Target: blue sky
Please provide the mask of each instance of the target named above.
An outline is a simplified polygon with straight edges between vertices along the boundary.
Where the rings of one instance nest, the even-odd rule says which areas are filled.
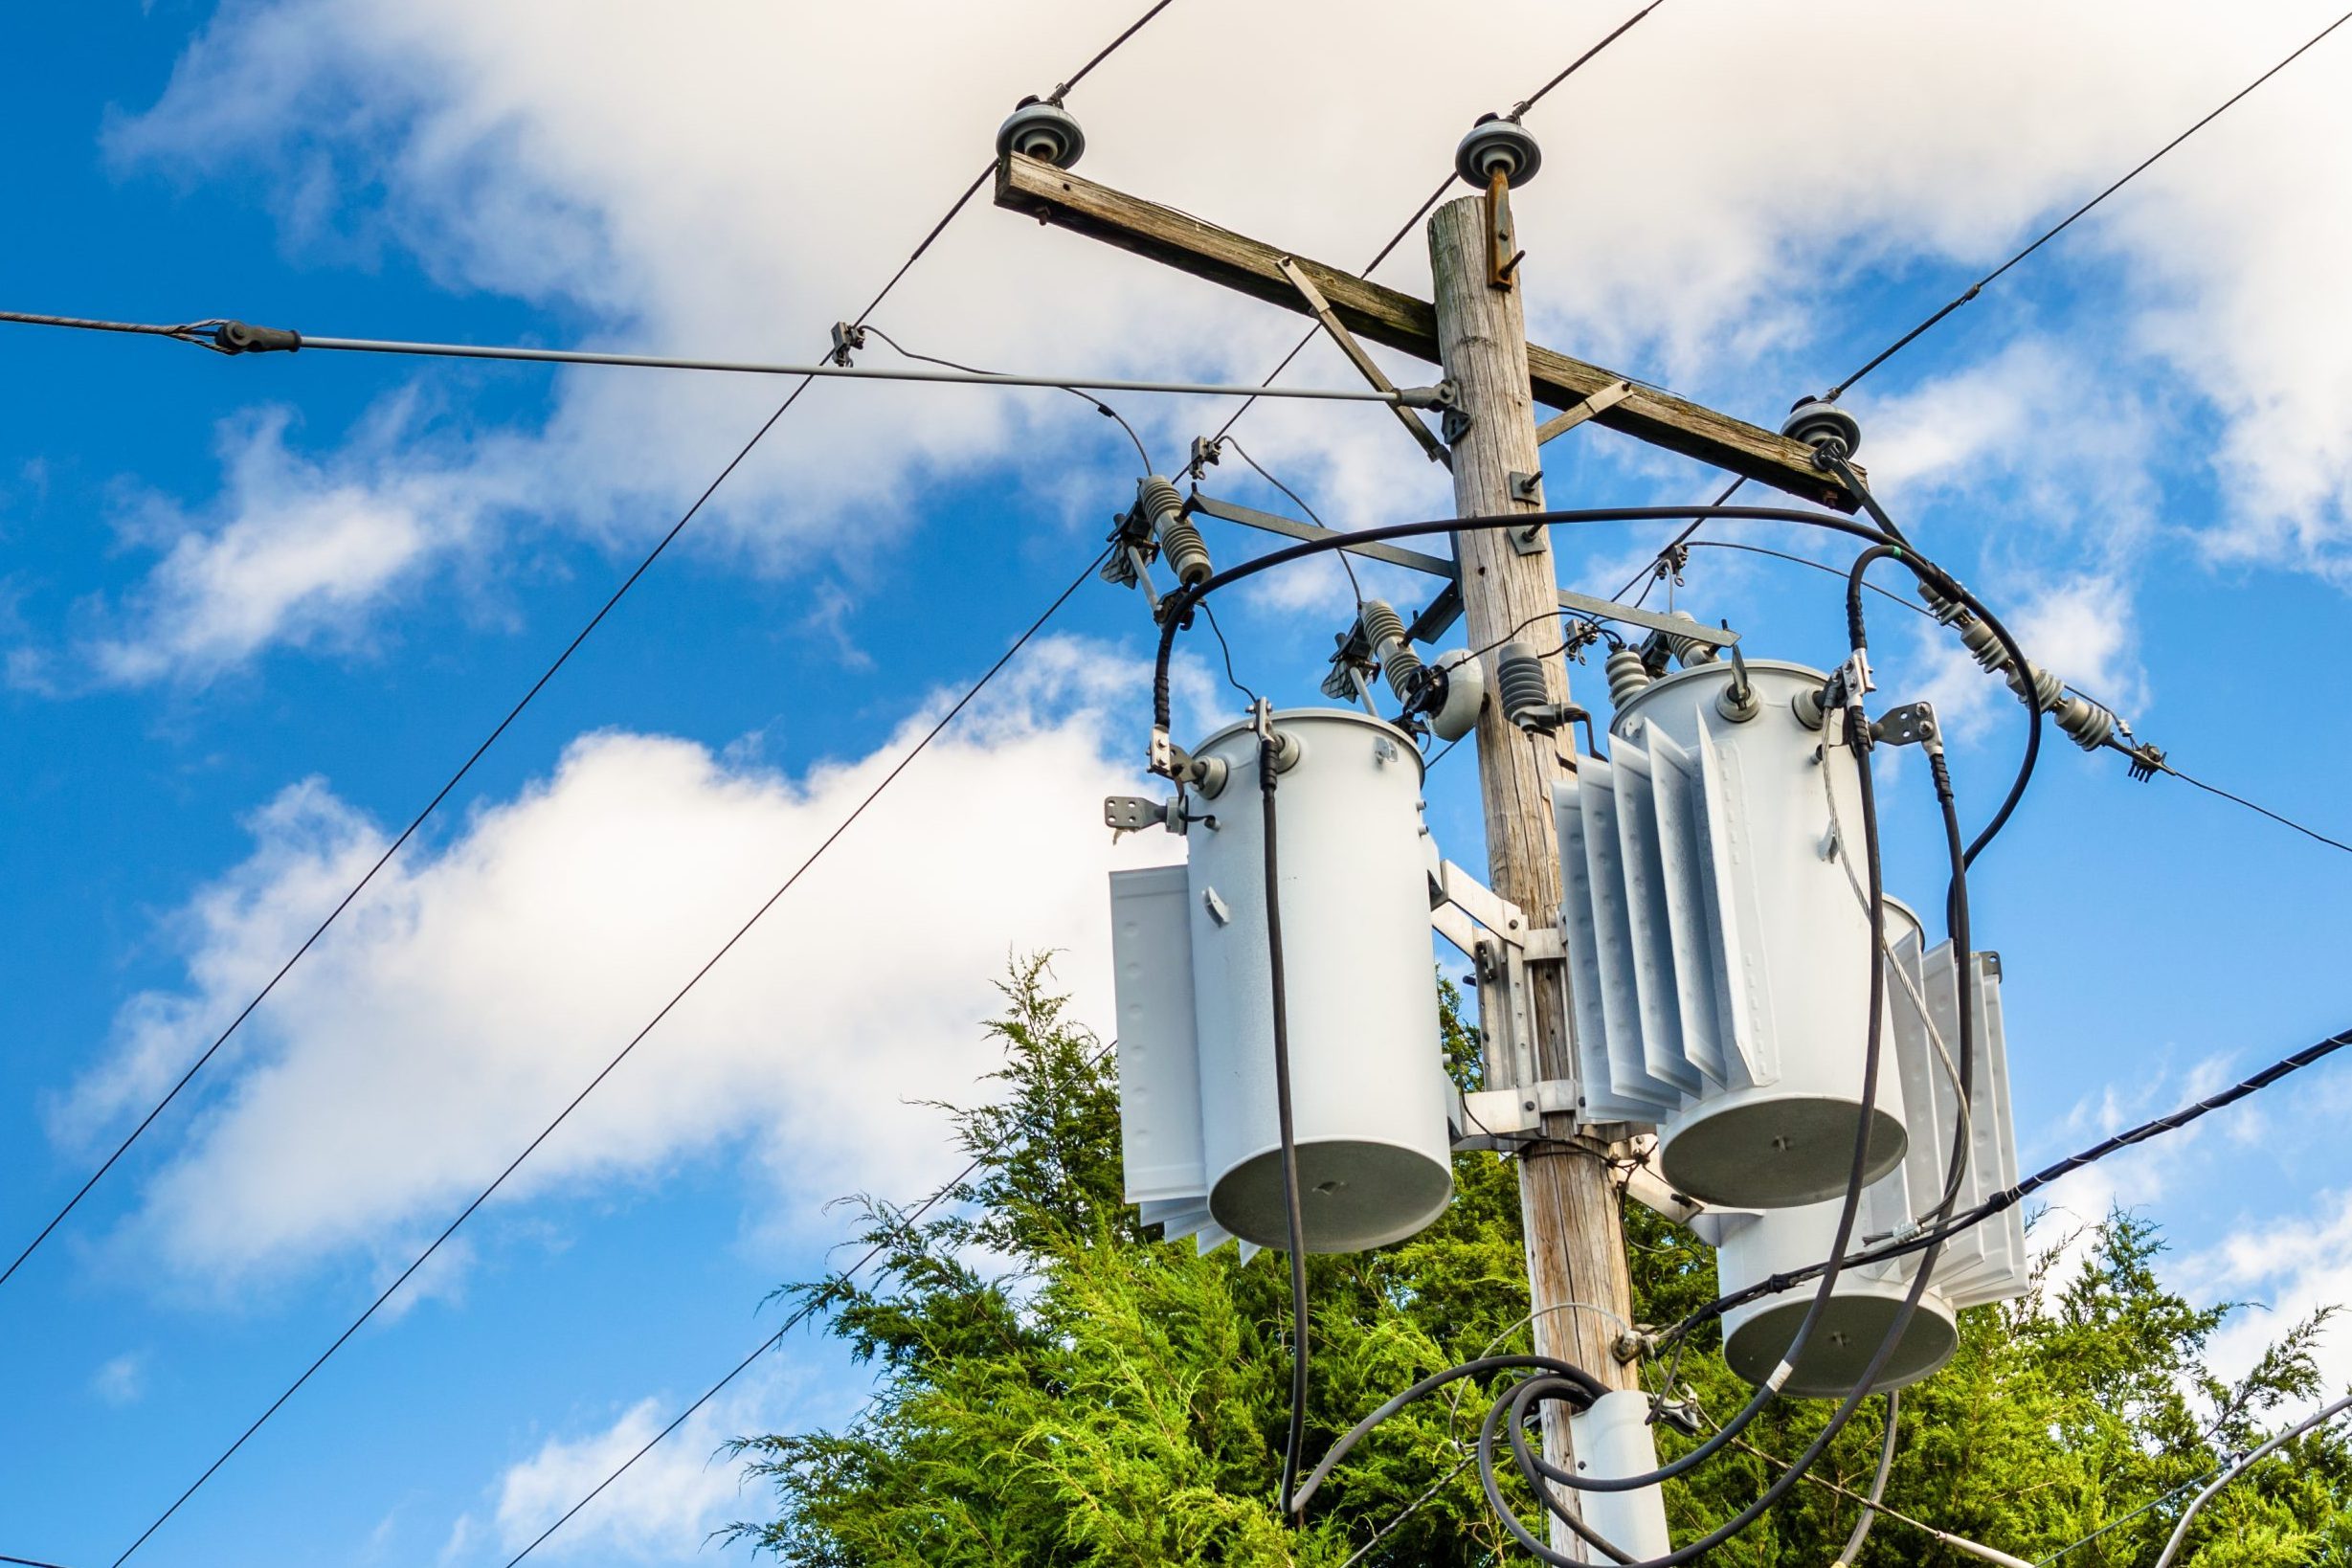
[[[1131,450],[1077,401],[1054,394],[818,386],[466,782],[464,789],[0,1300],[12,1394],[0,1425],[0,1552],[108,1562],[675,988],[1091,553],[1134,479]],[[772,407],[776,388],[628,370],[561,372],[308,355],[227,360],[168,343],[11,330],[0,449],[0,1213],[11,1253],[397,830]],[[623,9],[259,0],[47,8],[19,21],[21,69],[0,112],[19,239],[0,261],[0,307],[153,321],[233,315],[324,333],[808,357],[854,312],[984,159],[1002,110],[1127,19],[1124,8],[1021,0],[1013,18],[908,0],[820,17],[712,4],[657,28]],[[1106,585],[930,754],[398,1300],[133,1560],[497,1563],[749,1347],[775,1284],[820,1267],[844,1221],[825,1201],[852,1190],[912,1197],[954,1168],[936,1117],[907,1103],[962,1093],[989,1063],[989,983],[1010,951],[1064,951],[1062,970],[1091,1018],[1108,1021],[1101,874],[1167,843],[1105,844],[1096,801],[1131,785],[1148,721],[1140,607]],[[1881,493],[1914,533],[2001,607],[2043,661],[2114,702],[2185,770],[2342,835],[2345,752],[2330,722],[2352,499],[2352,42],[2334,39],[1865,384],[1850,398]],[[1520,198],[1534,332],[1549,342],[1770,423],[2298,42],[2324,7],[1806,8],[1673,1],[1530,117],[1552,154]],[[1982,863],[1982,939],[2005,957],[2020,1151],[2028,1166],[2337,1030],[2347,858],[2174,783],[2053,745],[2018,822]],[[1424,194],[1462,127],[1508,103],[1619,19],[1601,8],[1496,4],[1486,46],[1425,78],[1317,9],[1182,0],[1075,93],[1089,174],[1352,265]],[[1001,367],[1254,379],[1297,331],[1294,320],[984,203],[969,210],[875,320],[916,349]],[[2103,1170],[2059,1200],[2137,1203],[2169,1229],[2177,1279],[2201,1295],[2267,1302],[2224,1352],[2250,1355],[2266,1323],[2352,1293],[2339,1068]],[[709,1526],[760,1510],[704,1460],[733,1432],[841,1419],[863,1378],[820,1340],[802,1338],[544,1550],[585,1562],[721,1557]],[[1343,525],[1439,514],[1442,477],[1376,409],[1266,405],[1236,433],[1253,455]],[[1759,657],[1836,657],[1843,628],[1827,576],[1696,550],[1677,603],[1732,619]],[[1933,694],[1960,727],[1954,770],[1980,819],[2013,757],[2015,712],[1891,608],[1875,622],[1888,701]],[[1310,701],[1345,591],[1329,571],[1272,582],[1222,613],[1244,680]],[[1547,450],[1555,504],[1667,504],[1719,486],[1696,467],[1596,430]],[[1937,845],[1923,773],[1891,770],[1892,884],[1932,907]],[[1656,547],[1632,529],[1559,542],[1574,586],[1608,593]],[[1225,405],[1122,400],[1164,466]],[[1452,858],[1476,863],[1467,751],[1432,786],[1433,819]],[[1229,705],[1202,664],[1187,671],[1184,715],[1198,726]],[[1851,76],[1825,91],[1803,40],[1833,33]],[[1283,504],[1228,459],[1214,488]],[[1344,385],[1346,367],[1318,347],[1293,375]],[[1425,286],[1414,245],[1380,275]]]

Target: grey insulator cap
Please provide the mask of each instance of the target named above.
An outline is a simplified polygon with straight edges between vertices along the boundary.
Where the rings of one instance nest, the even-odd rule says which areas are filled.
[[[1464,181],[1483,190],[1489,187],[1491,173],[1500,168],[1510,188],[1516,189],[1534,177],[1542,164],[1539,146],[1519,123],[1490,114],[1482,117],[1457,146],[1456,171]]]
[[[1073,167],[1085,151],[1086,138],[1077,121],[1062,107],[1034,98],[1025,99],[999,127],[996,144],[999,158],[1016,152],[1064,169]]]
[[[1783,423],[1781,434],[1790,438],[1817,448],[1833,439],[1843,442],[1845,454],[1849,455],[1858,450],[1861,435],[1858,420],[1835,404],[1815,398],[1798,401]]]

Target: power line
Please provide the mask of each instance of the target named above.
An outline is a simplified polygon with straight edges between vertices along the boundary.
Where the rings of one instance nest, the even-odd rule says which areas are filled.
[[[237,1437],[212,1464],[179,1496],[171,1500],[171,1507],[168,1507],[146,1530],[139,1533],[139,1539],[123,1549],[122,1554],[113,1562],[113,1568],[123,1568],[123,1564],[152,1535],[165,1525],[165,1521],[168,1521],[208,1481],[231,1459],[231,1455],[237,1453],[237,1448],[241,1448],[262,1425],[273,1415],[287,1402],[287,1399],[291,1399],[318,1371],[319,1366],[325,1366],[330,1356],[334,1356],[334,1352],[341,1349],[360,1328],[364,1324],[376,1313],[376,1310],[380,1310],[386,1300],[391,1300],[391,1297],[419,1267],[423,1267],[423,1264],[454,1234],[458,1234],[459,1224],[463,1224],[485,1201],[489,1201],[489,1198],[505,1182],[505,1178],[519,1169],[525,1159],[529,1159],[531,1153],[542,1143],[546,1143],[546,1138],[572,1113],[591,1093],[595,1093],[595,1088],[622,1063],[645,1037],[653,1032],[668,1015],[697,985],[701,985],[701,980],[712,971],[736,946],[755,924],[760,924],[760,919],[790,891],[793,891],[793,887],[812,865],[817,865],[817,861],[829,849],[833,849],[833,845],[862,816],[875,799],[880,799],[885,790],[889,790],[889,785],[919,757],[940,734],[948,728],[948,724],[952,724],[959,713],[968,706],[972,706],[972,701],[981,695],[981,691],[997,676],[997,672],[1004,670],[1004,665],[1009,665],[1014,660],[1028,643],[1044,627],[1044,623],[1070,599],[1070,594],[1074,594],[1086,582],[1108,556],[1108,548],[1087,562],[1086,567],[1075,576],[1067,587],[1061,591],[1061,594],[1057,594],[1052,604],[1046,604],[1046,608],[1012,643],[995,662],[959,697],[952,707],[948,707],[948,712],[939,719],[929,731],[925,731],[925,735],[906,752],[906,757],[901,757],[888,773],[885,773],[879,783],[875,783],[875,787],[850,811],[848,816],[827,836],[814,851],[809,851],[809,855],[793,870],[793,874],[767,899],[767,903],[762,903],[750,919],[746,919],[742,927],[738,927],[735,933],[725,940],[715,953],[701,968],[694,971],[694,974],[680,989],[675,997],[670,997],[670,1001],[666,1001],[658,1013],[654,1013],[654,1018],[626,1043],[616,1055],[602,1067],[602,1072],[597,1072],[585,1088],[578,1089],[578,1094],[571,1098],[571,1103],[567,1103],[545,1129],[541,1129],[541,1133],[531,1140],[518,1155],[489,1183],[489,1187],[485,1187],[463,1210],[433,1240],[433,1243],[420,1253],[416,1257],[407,1269],[403,1269],[399,1276],[378,1295],[374,1301],[370,1303],[367,1308],[341,1335],[336,1335],[336,1340],[324,1352],[320,1352],[320,1355],[305,1368],[292,1384],[287,1384],[287,1388],[259,1415],[254,1421],[244,1432],[240,1432]],[[880,304],[906,275],[926,253],[930,251],[941,233],[945,233],[949,223],[955,221],[955,217],[972,200],[988,179],[988,175],[994,165],[990,165],[990,169],[985,169],[977,176],[974,176],[974,180],[969,186],[965,186],[961,195],[957,196],[946,213],[946,216],[941,216],[941,220],[931,226],[931,230],[915,246],[915,250],[889,278],[889,282],[885,282],[879,292],[870,300],[863,310],[860,310],[850,326],[861,326],[868,316],[873,314],[874,308],[880,308]],[[1096,53],[1096,56],[1086,63],[1070,79],[1070,84],[1075,84],[1080,78],[1085,78],[1089,71],[1093,71],[1104,58],[1108,58],[1114,50],[1138,33],[1145,24],[1169,7],[1175,0],[1157,0],[1143,16],[1128,26],[1106,49]],[[793,402],[799,397],[799,392],[804,392],[814,380],[814,376],[807,376],[791,393],[776,411],[760,429],[760,435],[755,435],[750,444],[746,444],[746,448],[727,466],[727,473],[720,474],[720,480],[727,478],[727,474],[731,472],[750,449],[765,433],[783,415],[783,412],[793,407]],[[642,572],[652,562],[652,555],[648,555],[647,561],[638,567],[638,572],[630,576],[630,584],[638,576],[642,576]],[[684,520],[680,520],[680,525],[670,529],[670,536],[663,537],[663,546],[668,546],[668,538],[675,538],[678,534],[678,529],[682,529],[684,525]],[[1067,83],[1056,90],[1056,97],[1060,97],[1064,92],[1067,92]],[[717,482],[712,482],[711,489],[717,489]],[[654,554],[658,556],[661,549],[658,545]],[[541,677],[541,684],[546,684],[546,677]],[[614,594],[614,603],[618,599],[618,594]],[[586,638],[586,630],[582,631],[581,638]],[[706,491],[705,499],[708,499],[709,491]],[[626,583],[623,583],[623,593],[626,593]],[[577,640],[571,646],[578,646]],[[570,649],[567,649],[567,656],[570,656]],[[601,611],[597,618],[602,618]],[[595,623],[591,623],[591,631]],[[701,505],[701,500],[695,506]],[[607,604],[608,610],[613,604]],[[375,872],[370,872],[370,878]],[[252,1011],[251,1005],[247,1011]],[[361,886],[365,886],[364,881]],[[348,903],[347,897],[345,903]],[[292,966],[291,960],[288,966]],[[186,1082],[185,1078],[180,1082]]]
[[[160,1116],[437,810],[593,634],[811,385],[812,378],[803,378],[605,600],[514,705],[294,952],[0,1273],[0,1286],[5,1286]],[[987,169],[961,193],[856,318],[859,325],[882,303],[987,181]],[[41,323],[139,332],[168,330],[107,323],[89,323],[61,318],[32,318]],[[7,314],[1,320],[26,319]]]
[[[2241,806],[2326,845],[2352,854],[2352,844],[2326,835],[2249,799],[2187,774],[2168,761],[2159,761],[2156,765],[2157,771],[2180,779],[2203,791]]]
[[[616,1480],[699,1411],[758,1359],[779,1345],[790,1331],[815,1312],[818,1302],[813,1296],[773,1333],[708,1388],[672,1421],[575,1502],[503,1566],[514,1568]],[[964,1169],[923,1199],[915,1208],[897,1219],[902,1230],[919,1221],[929,1210],[963,1184],[980,1166],[983,1156],[975,1154]],[[858,1260],[837,1277],[844,1285],[882,1253],[888,1243],[887,1239],[877,1242]],[[1088,1066],[1096,1065],[1117,1045],[1115,1039],[1089,1060]]]
[[[1984,288],[2036,252],[2083,216],[2352,18],[2348,11],[2077,209],[1975,282],[1822,395],[1825,401],[1834,401],[1852,386],[1976,297]],[[1660,553],[1660,559],[1686,543],[1703,526],[1703,519],[1693,519]],[[1611,596],[1620,599],[1654,569],[1646,568]],[[1715,501],[1720,505],[1745,482],[1736,479]]]
[[[2240,806],[2331,847],[2352,854],[2352,844],[2335,838],[2248,798],[2185,773],[2168,759],[2160,758],[2151,764],[2155,770],[2179,779],[2207,793]],[[1841,579],[1847,575],[1842,569],[1794,553],[1740,542],[1686,540],[1677,542],[1699,548],[1742,551],[1806,568]],[[1865,589],[1925,618],[1935,619],[1934,613],[1916,601],[1873,583],[1865,582]],[[2100,699],[2070,683],[2068,688],[2094,703]]]
[[[1662,4],[1665,0],[1650,1],[1580,55],[1513,108],[1508,118],[1514,122]],[[1419,207],[1360,270],[1366,278],[1393,254],[1444,197],[1458,176],[1449,171]],[[1226,435],[1261,395],[1281,395],[1272,391],[1272,383],[1316,337],[1321,327],[1311,325],[1225,422],[1208,443],[1213,447],[1221,444]]]
[[[1085,582],[1109,553],[1100,551],[1042,613],[753,912],[555,1116],[530,1141],[207,1468],[115,1559],[112,1568],[124,1562],[346,1344],[627,1058],[773,908],[1019,652]]]
[[[1937,1245],[1956,1234],[2005,1211],[2038,1190],[2119,1151],[2181,1128],[2246,1097],[2352,1044],[2352,1029],[2343,1030],[2278,1061],[2228,1088],[2127,1130],[2042,1169],[2014,1185],[2000,1190],[1982,1202],[1915,1235],[1890,1240],[1847,1256],[1836,1266],[1842,1268],[1881,1263]],[[1700,1307],[1659,1335],[1660,1343],[1678,1341],[1699,1326],[1746,1302],[1773,1294],[1820,1276],[1831,1266],[1827,1261],[1772,1275],[1760,1282]]]
[[[1240,395],[1395,404],[1409,407],[1437,407],[1440,395],[1435,388],[1385,391],[1369,388],[1255,388],[1227,384],[982,371],[861,368],[829,362],[811,364],[728,360],[593,350],[318,336],[231,322],[182,326],[86,321],[0,311],[0,321],[167,336],[219,348],[229,353],[331,351],[435,358],[687,370],[757,375],[897,383],[905,382],[1074,391],[1086,390],[1221,396]],[[223,347],[238,340],[233,334],[284,339],[239,347]]]
[[[1960,307],[1974,300],[1982,290],[2054,238],[2130,182],[2295,61],[2352,18],[2348,11],[2089,200],[1971,285],[1822,395],[1826,401],[1835,401],[1843,392]]]

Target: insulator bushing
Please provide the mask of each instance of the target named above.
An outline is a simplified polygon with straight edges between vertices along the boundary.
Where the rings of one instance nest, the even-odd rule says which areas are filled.
[[[1534,177],[1541,166],[1541,153],[1536,142],[1519,123],[1490,113],[1482,117],[1457,146],[1456,171],[1464,181],[1481,190],[1489,190],[1492,173],[1501,170],[1509,187],[1515,189]]]
[[[1674,633],[1668,633],[1669,644],[1678,663],[1687,668],[1714,661],[1720,657],[1720,649],[1713,643]],[[1696,617],[1686,611],[1669,612],[1672,618],[1697,624]]]
[[[2057,727],[2086,751],[2097,750],[2106,744],[2116,728],[2116,716],[2110,709],[2078,694],[2069,694],[2051,710]]]
[[[1621,648],[1609,655],[1604,664],[1604,673],[1608,683],[1612,706],[1622,709],[1638,694],[1652,683],[1653,678],[1638,650],[1631,648]]]
[[[1061,107],[1033,97],[1024,100],[999,127],[996,142],[998,157],[1019,153],[1061,168],[1072,168],[1085,151],[1086,138],[1076,120]]]
[[[2024,680],[2015,669],[2008,671],[2006,678],[2009,685],[2022,698],[2028,699],[2038,710],[2054,711],[2065,702],[2064,681],[2054,673],[2036,665],[2028,665]]]
[[[2010,661],[2008,650],[2004,646],[1988,625],[1980,618],[1963,610],[1951,623],[1977,662],[1989,673],[2002,673],[2007,670]]]
[[[1358,616],[1368,651],[1380,664],[1386,683],[1400,702],[1409,702],[1418,687],[1424,663],[1410,646],[1403,621],[1398,612],[1384,600],[1365,600]]]
[[[1549,728],[1556,716],[1546,674],[1545,663],[1540,652],[1526,642],[1513,640],[1502,646],[1496,667],[1497,689],[1504,716],[1524,731]]]
[[[1204,541],[1197,526],[1184,515],[1182,496],[1164,476],[1150,475],[1138,482],[1138,510],[1148,519],[1162,554],[1183,586],[1197,586],[1214,574],[1213,564]]]
[[[1849,456],[1858,449],[1861,437],[1858,420],[1837,405],[1816,398],[1799,400],[1783,423],[1782,434],[1788,437],[1818,449],[1833,440],[1842,443],[1841,455]]]

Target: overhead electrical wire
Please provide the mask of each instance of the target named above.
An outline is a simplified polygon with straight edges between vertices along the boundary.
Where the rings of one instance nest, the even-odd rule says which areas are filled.
[[[2226,1089],[2116,1134],[2054,1163],[1915,1237],[1872,1244],[1843,1260],[1848,1266],[1886,1262],[1920,1249],[1992,1218],[2064,1176],[2127,1148],[2187,1126],[2352,1044],[2352,1029],[2346,1029],[2276,1062]],[[1657,1336],[1663,1347],[1731,1310],[1816,1277],[1826,1264],[1816,1264],[1772,1276],[1747,1288],[1707,1303]]]
[[[254,996],[240,1009],[54,1215],[0,1272],[0,1286],[4,1286],[38,1249],[210,1062],[463,780],[692,520],[719,488],[810,385],[805,381],[784,399],[691,504],[648,551],[494,727]]]
[[[1020,651],[1109,556],[1101,550],[997,660],[912,746],[753,912],[613,1057],[514,1157],[351,1322],[112,1563],[120,1568],[351,1338],[633,1052],[775,906]]]
[[[425,1250],[421,1255],[390,1285],[337,1339],[297,1378],[257,1420],[243,1431],[217,1459],[152,1522],[129,1547],[114,1560],[112,1568],[118,1568],[199,1490],[319,1369],[513,1172],[634,1048],[700,981],[930,743],[982,691],[997,673],[1000,672],[1108,556],[1109,550],[1100,551],[1028,628],[863,798],[763,906],[728,941],[718,952],[593,1081],[589,1084],[490,1185],[469,1204]],[[675,526],[526,696],[526,705],[622,594],[640,576],[670,541],[676,537],[705,501],[813,382],[814,377],[804,377],[699,501],[694,507]],[[907,275],[911,268],[928,251],[993,174],[994,161],[980,171],[953,201],[947,212],[921,239],[908,258],[900,265],[885,283],[860,312],[851,325],[862,325],[870,315]],[[1056,91],[1057,101],[1069,88],[1094,69],[1109,55],[1131,38],[1146,24],[1172,4],[1173,0],[1158,0]],[[174,1094],[189,1080],[185,1076],[170,1093]],[[245,1010],[249,1014],[253,1005],[258,1005],[258,998]],[[97,1176],[81,1190],[86,1193],[88,1185],[95,1183]],[[358,889],[345,899],[346,906]],[[447,793],[436,797],[435,806]],[[477,760],[481,754],[481,750],[474,753]],[[290,969],[294,960],[288,960],[287,969]],[[150,1112],[148,1120],[151,1121],[155,1112]],[[500,728],[502,732],[506,724],[503,723]],[[238,1021],[241,1022],[244,1014],[240,1014]],[[49,1228],[55,1229],[56,1220]],[[511,723],[512,713],[505,723]],[[332,914],[326,924],[332,924]],[[188,1077],[193,1077],[193,1067]],[[316,932],[310,940],[317,940]],[[269,984],[276,985],[276,977]],[[487,750],[487,741],[482,750]],[[337,914],[344,906],[338,906]],[[212,1049],[217,1050],[217,1042]],[[78,1194],[73,1201],[78,1202]],[[473,765],[470,758],[466,766]],[[367,875],[371,878],[374,870]],[[413,823],[410,832],[415,829]],[[360,885],[365,886],[365,878]],[[433,807],[427,808],[428,815]],[[490,739],[495,740],[497,732]],[[323,933],[325,925],[319,930]],[[296,954],[298,960],[302,952]],[[67,1205],[69,1211],[73,1203]],[[285,971],[281,970],[279,978]],[[207,1052],[208,1059],[212,1052]]]
[[[2288,1443],[2331,1421],[2352,1407],[2352,1394],[2334,1400],[2288,1429],[2274,1436],[2214,1479],[2184,1511],[2153,1568],[2168,1568],[2175,1559],[2194,1519],[2207,1502],[2249,1468]]]
[[[1989,285],[2056,237],[2078,220],[2352,18],[2352,11],[2347,11],[2141,162],[1919,323],[1822,395],[1824,401],[1835,402],[1845,392],[1968,302]],[[1659,553],[1660,561],[1691,540],[1705,521],[1694,517]],[[1611,597],[1621,599],[1654,570],[1653,566],[1631,579]],[[1722,505],[1745,482],[1736,479],[1714,504]]]
[[[1506,118],[1516,121],[1662,4],[1665,0],[1650,0],[1512,108]],[[1320,325],[1310,327],[1228,418],[1207,444],[1216,449],[1260,395],[1272,395],[1272,383],[1313,342],[1321,330]],[[1360,270],[1366,278],[1390,257],[1444,197],[1459,177],[1449,171],[1414,212]]]
[[[667,1423],[507,1560],[502,1568],[514,1568],[567,1523],[764,1355],[778,1347],[793,1329],[816,1312],[820,1302],[814,1295],[773,1333]],[[892,1217],[903,1233],[978,1171],[984,1156],[975,1154],[961,1171],[935,1189],[912,1209]],[[889,1238],[874,1243],[863,1255],[831,1279],[844,1286],[889,1246]],[[1096,1065],[1117,1046],[1114,1039],[1088,1060],[1088,1066]]]
[[[2165,757],[2147,764],[2154,769],[2334,848],[2352,854],[2352,845],[2251,799],[2190,775]],[[1689,540],[1689,548],[1731,550],[1766,557],[1842,579],[1847,575],[1843,569],[1801,555],[1743,542],[1714,540]],[[1917,601],[1874,583],[1865,583],[1866,590],[1923,618],[1935,620],[1935,613]],[[2100,700],[2070,683],[2068,689],[2095,703]]]
[[[1142,439],[1131,425],[1108,404],[1074,386],[1063,386],[1058,389],[1068,392],[1092,406],[1098,414],[1117,423],[1134,447],[1146,472],[1157,471]],[[902,357],[976,374],[994,374],[969,365],[908,349],[880,327],[867,322],[862,330],[880,339]]]
[[[192,324],[175,328],[139,324],[77,321],[0,311],[0,322],[81,327],[166,336],[216,347],[235,339],[219,335],[229,328],[280,335],[289,341],[221,350],[234,356],[260,352],[338,351],[417,357],[681,370],[894,383],[902,382],[1221,396],[1243,394],[1310,400],[1383,403],[1409,407],[1438,407],[1436,389],[1381,390],[1370,388],[1255,388],[1226,384],[965,370],[862,368],[827,361],[811,364],[723,360],[594,350],[316,336],[280,329],[254,328],[233,322]]]
[[[1823,394],[1825,401],[1836,401],[1846,391],[1980,294],[1987,286],[2052,240],[2129,183],[2272,78],[2352,18],[2352,11],[2345,12],[2132,168],[1972,284]]]
[[[488,734],[297,949],[0,1273],[0,1286],[5,1286],[211,1060],[441,804],[660,557],[816,379],[805,374],[690,505],[648,551]],[[996,159],[984,165],[851,321],[851,329],[862,327],[995,174]],[[164,326],[0,311],[0,322],[180,337],[209,324]],[[1174,2],[1157,0],[1054,91],[1056,102]]]

